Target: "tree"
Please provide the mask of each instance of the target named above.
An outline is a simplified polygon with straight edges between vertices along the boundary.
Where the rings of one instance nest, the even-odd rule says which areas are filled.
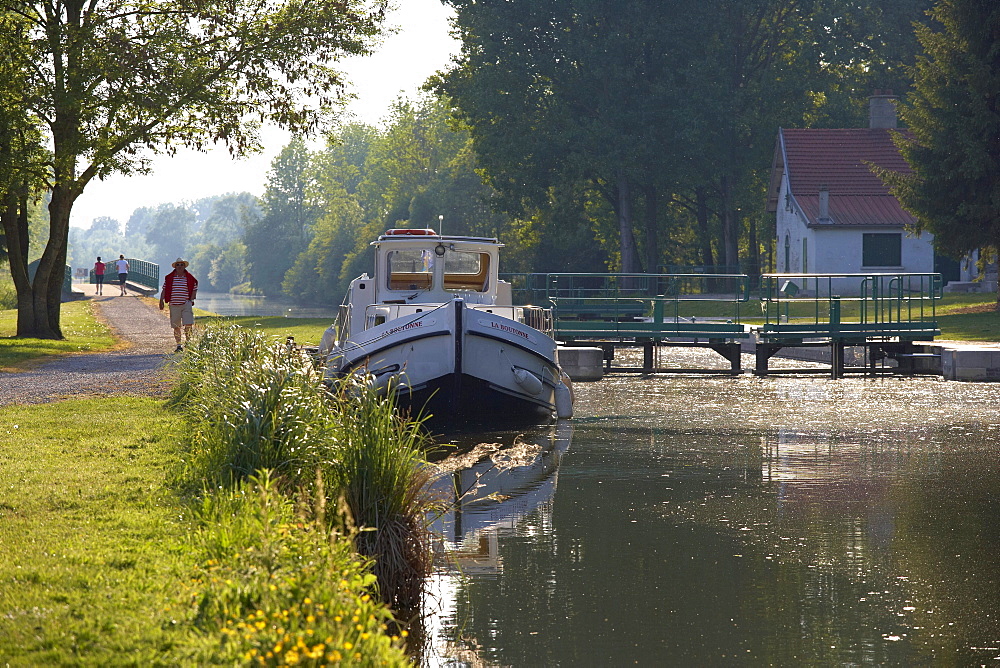
[[[248,0],[243,2],[151,0],[0,0],[4,52],[9,54],[9,77],[0,77],[0,99],[13,118],[1,122],[0,172],[40,176],[51,193],[49,238],[32,284],[20,277],[20,262],[12,263],[18,295],[18,336],[61,338],[59,321],[62,269],[66,260],[70,213],[74,203],[92,178],[144,169],[150,150],[175,150],[179,145],[200,148],[222,141],[237,155],[257,147],[257,129],[262,121],[307,131],[319,122],[322,109],[338,102],[342,80],[330,64],[346,54],[368,53],[372,39],[380,34],[385,0],[319,0],[307,4],[293,0]],[[23,256],[18,217],[12,212],[14,188],[5,187],[3,222],[9,245]],[[23,128],[44,136],[50,154],[15,145],[8,138]]]
[[[301,137],[291,141],[273,161],[261,204],[264,214],[248,226],[243,235],[248,275],[252,286],[267,295],[279,295],[285,274],[309,243],[311,229],[320,213],[309,203],[307,190],[310,182],[310,153]]]
[[[196,220],[196,214],[191,208],[185,205],[169,204],[161,204],[155,211],[153,223],[147,228],[144,240],[151,248],[154,262],[162,266],[168,266],[184,254],[189,247],[190,234]]]
[[[555,207],[566,207],[568,193],[591,215],[595,238],[622,271],[655,271],[667,252],[676,258],[698,258],[701,264],[739,265],[742,255],[755,265],[758,253],[757,228],[766,199],[760,176],[769,166],[777,127],[856,124],[873,81],[881,88],[896,85],[913,41],[905,32],[898,37],[889,28],[907,24],[929,0],[891,0],[884,2],[777,0],[624,0],[612,3],[595,0],[445,0],[456,9],[456,26],[463,48],[453,68],[432,80],[432,89],[453,99],[457,119],[469,129],[484,177],[498,191],[497,204],[531,226],[555,224]],[[610,217],[618,234],[606,234]]]
[[[260,206],[256,197],[249,193],[232,193],[211,199],[208,213],[199,231],[200,241],[204,243],[210,243],[225,247],[242,238],[247,222],[258,218]]]
[[[933,232],[937,249],[956,258],[977,249],[995,257],[1000,249],[1000,6],[991,0],[940,0],[929,13],[938,26],[920,25],[917,36],[924,52],[916,62],[914,87],[901,107],[901,116],[911,132],[896,135],[897,144],[912,170],[910,176],[881,172],[904,208],[917,218],[916,230]],[[1000,289],[996,308],[1000,311]]]

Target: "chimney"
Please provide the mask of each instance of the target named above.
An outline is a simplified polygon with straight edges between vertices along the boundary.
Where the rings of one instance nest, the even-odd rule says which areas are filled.
[[[829,210],[829,191],[826,185],[821,185],[819,191],[819,211],[818,222],[830,221]]]
[[[869,99],[869,128],[897,128],[897,118],[895,104],[898,97],[892,94],[892,89],[876,89],[873,94]]]

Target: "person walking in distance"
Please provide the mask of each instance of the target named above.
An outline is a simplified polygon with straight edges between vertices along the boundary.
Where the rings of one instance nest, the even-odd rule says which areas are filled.
[[[96,288],[96,295],[103,295],[103,288],[105,269],[105,265],[100,256],[98,256],[94,265],[94,269]]]
[[[185,344],[190,341],[194,323],[193,306],[197,291],[198,283],[197,279],[186,270],[190,263],[178,257],[172,265],[173,271],[165,276],[159,302],[160,311],[165,308],[165,304],[169,303],[170,322],[177,345],[175,352],[179,352],[183,350],[181,343],[181,329],[183,325],[185,336]]]
[[[125,259],[123,254],[120,254],[120,258],[116,263],[120,284],[121,291],[120,295],[126,295],[126,282],[129,269],[129,262]]]

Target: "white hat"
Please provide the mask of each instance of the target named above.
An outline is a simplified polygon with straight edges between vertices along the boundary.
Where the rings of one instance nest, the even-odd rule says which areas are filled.
[[[181,258],[177,258],[177,259],[171,266],[175,268],[183,267],[185,268],[190,264]]]

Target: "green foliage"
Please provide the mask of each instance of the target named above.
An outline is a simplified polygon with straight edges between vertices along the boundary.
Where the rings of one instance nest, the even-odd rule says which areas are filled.
[[[94,178],[146,170],[148,150],[174,151],[180,146],[199,148],[222,141],[238,156],[257,148],[260,123],[270,122],[302,132],[319,124],[323,111],[343,101],[341,74],[330,65],[346,55],[366,54],[380,33],[385,9],[384,0],[319,0],[309,3],[258,0],[236,3],[212,1],[194,3],[110,1],[51,3],[21,0],[9,3],[2,18],[12,24],[2,34],[7,76],[0,76],[0,100],[8,113],[0,117],[0,135],[5,127],[35,137],[0,153],[0,174],[19,174],[12,182],[24,188],[29,174],[41,179],[52,192],[50,237],[32,285],[18,283],[18,290],[31,294],[18,302],[24,313],[22,334],[61,338],[58,303],[61,274],[66,259],[70,216],[74,202]],[[166,253],[172,239],[161,237],[152,242]],[[3,220],[8,238],[12,236],[7,217]],[[39,147],[52,146],[51,157]],[[12,210],[5,196],[2,210]]]
[[[914,88],[900,111],[912,135],[898,137],[899,148],[914,172],[908,176],[884,174],[903,206],[918,219],[917,228],[934,233],[936,248],[956,258],[978,248],[995,251],[1000,247],[1000,127],[1000,5],[982,0],[940,0],[930,13],[935,24],[920,26],[917,34],[924,51],[916,63]]]
[[[284,276],[299,254],[308,246],[310,230],[316,222],[319,211],[308,199],[309,171],[309,153],[302,139],[296,138],[274,159],[262,201],[263,214],[245,229],[243,239],[246,249],[246,260],[249,279],[256,289],[268,295],[280,295]]]
[[[351,279],[371,270],[373,258],[369,243],[390,227],[439,227],[442,216],[445,234],[495,236],[506,234],[509,219],[492,211],[493,192],[478,176],[468,134],[451,126],[449,105],[444,101],[425,97],[417,102],[398,101],[390,112],[384,131],[360,124],[347,124],[329,137],[325,150],[309,153],[299,139],[290,143],[274,163],[263,200],[264,216],[245,231],[249,280],[254,288],[266,294],[282,293],[305,303],[339,303]]]
[[[512,0],[504,3],[447,0],[456,9],[456,30],[464,44],[456,65],[431,83],[456,106],[456,116],[470,131],[484,177],[498,192],[496,202],[505,212],[534,224],[551,220],[554,226],[532,231],[537,239],[585,214],[610,269],[638,270],[640,259],[646,271],[655,272],[658,264],[737,264],[741,252],[756,266],[761,253],[759,238],[770,239],[771,225],[764,222],[765,183],[777,127],[853,123],[860,119],[864,97],[876,81],[879,87],[900,84],[901,65],[912,57],[914,38],[890,27],[908,26],[929,0],[899,0],[891,3],[828,2],[828,3],[768,0],[754,3],[631,0],[612,4],[592,0]],[[577,218],[563,217],[571,193]]]
[[[196,471],[204,471],[212,483],[233,484],[267,468],[281,475],[301,475],[304,470],[310,475],[318,463],[328,457],[334,428],[322,383],[322,373],[313,368],[312,362],[259,331],[231,326],[209,327],[193,346],[189,346],[180,366],[180,378],[172,394],[172,404],[180,407],[198,428],[193,444],[192,465]]]
[[[322,523],[323,508],[299,508],[280,491],[274,478],[265,473],[235,487],[206,496],[194,516],[197,528],[192,537],[201,565],[187,593],[194,611],[192,641],[187,660],[200,665],[262,662],[267,665],[408,665],[401,637],[388,635],[393,616],[370,596],[375,581],[369,562],[359,559],[351,548],[351,535],[337,534]]]
[[[0,311],[16,308],[16,293],[13,284],[8,275],[0,274]]]
[[[360,533],[356,539],[357,551],[375,559],[374,569],[386,600],[395,611],[417,614],[424,580],[431,566],[425,513],[431,505],[427,490],[431,469],[426,466],[425,455],[429,442],[419,421],[407,420],[399,416],[392,395],[382,398],[365,379],[350,379],[342,383],[335,397],[336,411],[342,426],[337,453],[328,471],[331,480],[341,492],[355,524],[361,527],[376,527],[377,531]]]
[[[398,611],[414,612],[430,563],[426,537],[426,512],[432,503],[425,490],[424,441],[420,424],[399,417],[392,398],[381,397],[371,389],[368,379],[347,379],[329,390],[312,359],[258,332],[233,326],[210,327],[194,346],[189,346],[179,366],[179,378],[170,403],[182,409],[194,428],[187,465],[190,476],[202,480],[209,487],[236,485],[267,469],[280,478],[288,490],[306,490],[331,505],[344,497],[353,525],[373,530],[360,532],[355,540],[359,552],[376,559],[374,567],[382,598]]]

